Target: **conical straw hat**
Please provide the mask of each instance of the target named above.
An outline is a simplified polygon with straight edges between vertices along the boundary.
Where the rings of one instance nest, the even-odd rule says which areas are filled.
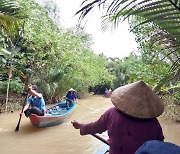
[[[137,81],[139,82],[132,83],[118,88],[114,90],[111,96],[111,100],[114,106],[120,110],[122,112],[128,115],[136,118],[147,119],[157,117],[163,113],[164,109],[164,105],[162,101],[143,81]]]
[[[72,91],[77,92],[72,88],[71,88],[67,91]]]

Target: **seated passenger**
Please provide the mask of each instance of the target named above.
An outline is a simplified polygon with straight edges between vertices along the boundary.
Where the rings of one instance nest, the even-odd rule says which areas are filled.
[[[108,96],[111,96],[112,92],[112,91],[111,87],[108,91]]]
[[[66,95],[66,100],[68,107],[71,107],[73,102],[76,102],[76,104],[78,100],[77,99],[78,97],[75,90],[72,88],[71,87],[68,91],[68,93]]]

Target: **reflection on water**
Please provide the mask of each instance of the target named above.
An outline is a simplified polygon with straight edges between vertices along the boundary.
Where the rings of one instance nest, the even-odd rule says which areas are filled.
[[[57,126],[45,128],[36,128],[32,126],[30,122],[27,118],[23,116],[20,126],[20,130],[17,132],[14,131],[16,127],[19,117],[19,112],[18,111],[14,113],[0,115],[0,154],[17,154],[21,153],[26,154],[87,154],[94,154],[97,150],[102,144],[102,142],[90,135],[82,136],[79,135],[79,130],[75,130],[71,125],[71,121],[76,119],[82,122],[90,122],[96,120],[105,111],[112,106],[110,98],[106,98],[101,96],[91,96],[85,99],[80,99],[72,116],[63,123]],[[180,145],[180,125],[176,123],[169,121],[160,118],[160,122],[163,128],[165,136],[165,140],[169,142],[176,143],[174,144]],[[106,139],[108,134],[104,133],[100,136]]]

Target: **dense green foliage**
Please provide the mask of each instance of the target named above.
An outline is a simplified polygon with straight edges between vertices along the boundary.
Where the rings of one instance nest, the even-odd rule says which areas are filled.
[[[53,99],[57,98],[62,97],[69,88],[72,87],[77,90],[79,95],[88,92],[89,87],[97,85],[111,82],[113,78],[109,73],[106,68],[106,57],[99,55],[94,54],[90,48],[91,40],[89,35],[79,29],[69,30],[58,28],[47,15],[46,11],[36,3],[32,0],[24,1],[26,0],[19,0],[20,3],[26,11],[28,15],[28,17],[25,21],[23,32],[23,35],[19,41],[16,45],[16,50],[13,55],[12,66],[13,70],[12,74],[14,78],[19,77],[26,87],[28,83],[35,83],[39,86],[39,90],[43,93],[47,101],[51,102]],[[2,82],[6,82],[7,78],[4,74],[8,68],[8,64],[10,61],[7,57],[4,56],[5,60],[1,67],[4,72],[1,72]],[[1,45],[6,44],[5,40]]]
[[[75,27],[71,29],[64,29],[59,26],[55,20],[60,19],[61,22],[60,16],[56,19],[54,16],[57,12],[52,13],[51,11],[53,6],[49,9],[47,5],[43,8],[33,0],[18,0],[17,7],[19,8],[17,13],[26,14],[28,16],[16,16],[9,14],[12,16],[7,19],[14,18],[18,21],[16,25],[18,29],[11,29],[12,25],[5,27],[9,30],[14,31],[13,36],[4,35],[6,31],[2,28],[1,36],[0,65],[1,73],[0,71],[1,92],[5,92],[5,88],[8,82],[7,80],[9,76],[10,87],[10,92],[22,92],[28,83],[36,83],[39,87],[39,91],[41,91],[45,97],[46,102],[53,102],[63,96],[68,89],[72,87],[77,90],[79,95],[87,93],[89,89],[94,90],[101,89],[103,91],[106,87],[114,89],[120,86],[139,80],[143,80],[149,84],[156,91],[167,91],[170,89],[179,87],[178,69],[177,64],[178,56],[178,52],[169,52],[172,47],[167,48],[163,43],[166,40],[166,44],[172,44],[171,39],[166,39],[162,40],[156,41],[159,37],[168,34],[164,31],[160,27],[152,23],[150,24],[138,25],[145,20],[140,17],[131,18],[130,23],[130,27],[136,27],[133,31],[140,46],[138,55],[132,54],[124,59],[112,58],[108,58],[103,55],[95,55],[91,49],[92,40],[90,35],[85,32],[79,27]],[[175,92],[175,97],[179,97],[179,93]],[[49,12],[52,18],[48,17]],[[13,41],[9,42],[11,37]],[[152,34],[158,34],[158,36]],[[13,72],[11,74],[9,70]]]
[[[114,85],[116,85],[118,87],[135,81],[142,80],[149,84],[152,88],[155,88],[159,82],[165,75],[169,73],[170,66],[169,64],[164,62],[157,58],[156,61],[152,62],[149,62],[148,59],[144,60],[145,59],[141,56],[139,56],[132,54],[130,56],[125,58],[121,60],[116,59],[112,59],[110,60],[108,70],[109,68],[110,72],[116,76],[116,79]],[[168,86],[163,86],[165,87],[161,87],[161,90],[167,90],[166,87]]]
[[[9,88],[10,93],[23,93],[24,89],[24,85],[19,78],[15,78],[11,80],[10,89]],[[7,83],[7,81],[0,81],[0,93],[6,93]]]
[[[156,83],[159,83],[155,89],[157,91],[159,91],[162,87],[166,87],[170,85],[170,84],[174,85],[178,84],[179,68],[178,64],[179,54],[178,52],[174,52],[175,48],[172,47],[173,43],[170,38],[166,37],[167,32],[164,31],[156,25],[152,23],[150,24],[144,24],[137,27],[133,30],[133,32],[136,36],[136,40],[140,45],[139,51],[140,50],[142,58],[144,63],[149,64],[153,66],[159,66],[159,68],[155,68],[154,67],[153,71],[156,75],[158,72],[155,72],[154,70],[159,70],[159,74],[160,74],[162,75],[158,77],[159,81]],[[142,22],[142,18],[137,17],[135,18],[131,18],[131,27],[135,27],[133,26],[139,24]]]
[[[164,90],[169,91],[170,89],[175,87],[178,88],[180,83],[179,82],[180,73],[179,69],[180,63],[179,59],[180,53],[180,30],[179,32],[180,23],[179,19],[180,15],[180,0],[161,0],[153,1],[149,0],[145,1],[142,0],[138,1],[129,1],[131,0],[123,1],[117,0],[111,1],[107,0],[103,1],[99,0],[95,1],[89,0],[84,0],[81,7],[77,12],[81,20],[85,18],[88,13],[95,7],[97,6],[105,12],[104,16],[102,18],[103,25],[103,29],[106,29],[111,22],[114,26],[118,26],[118,23],[127,19],[130,21],[130,26],[131,30],[136,36],[136,40],[139,44],[139,56],[131,57],[133,56],[128,57],[124,62],[123,65],[127,65],[124,71],[124,67],[120,64],[123,62],[115,62],[115,68],[113,73],[121,77],[116,81],[120,81],[123,75],[125,78],[124,72],[127,74],[124,82],[127,82],[127,75],[129,82],[140,79],[147,82],[153,87],[155,91],[159,91]],[[130,63],[131,67],[127,67]],[[123,69],[123,72],[119,71]]]

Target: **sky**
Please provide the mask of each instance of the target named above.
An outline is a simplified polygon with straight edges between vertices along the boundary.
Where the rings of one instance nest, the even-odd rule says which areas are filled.
[[[135,37],[131,32],[130,34],[128,28],[128,24],[127,22],[121,23],[120,22],[117,28],[110,28],[104,32],[102,32],[101,21],[101,14],[102,12],[97,8],[95,8],[94,11],[90,12],[86,18],[84,19],[82,24],[85,28],[84,30],[88,33],[92,35],[93,41],[92,49],[95,53],[100,54],[102,53],[108,57],[111,57],[116,58],[114,57],[122,58],[128,56],[132,51],[136,51],[138,46],[136,42],[135,41]],[[70,28],[75,27],[78,23],[78,15],[73,15],[78,11],[83,0],[54,0],[57,4],[60,9],[60,24],[65,28]],[[40,1],[42,0],[38,0],[36,1]]]

